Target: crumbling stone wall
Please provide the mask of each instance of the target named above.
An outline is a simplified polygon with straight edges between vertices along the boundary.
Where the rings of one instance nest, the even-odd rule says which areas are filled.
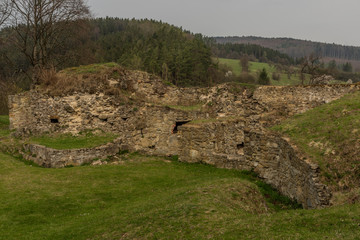
[[[336,85],[319,85],[297,86],[263,86],[258,88],[254,93],[253,98],[264,107],[264,111],[261,115],[262,119],[266,121],[265,125],[271,125],[279,122],[293,115],[302,113],[317,106],[336,100],[347,94],[360,90],[360,85],[356,84],[338,84]]]
[[[96,159],[105,159],[109,156],[112,156],[119,152],[120,140],[116,140],[112,142],[101,146],[92,148],[60,150],[45,147],[40,145],[32,144],[28,144],[24,145],[24,150],[23,155],[25,159],[30,160],[41,166],[51,168],[57,168],[69,166],[78,166],[82,164],[89,163]]]
[[[19,134],[40,134],[48,132],[70,133],[75,134],[86,129],[101,129],[107,132],[113,132],[119,135],[117,148],[157,155],[179,155],[180,161],[195,162],[202,162],[225,168],[253,170],[284,194],[299,201],[307,208],[319,207],[329,204],[330,194],[324,185],[320,183],[318,167],[307,160],[286,140],[267,131],[264,127],[274,124],[292,115],[304,112],[319,105],[330,102],[352,92],[359,90],[360,85],[347,85],[289,86],[286,87],[264,86],[255,89],[248,89],[231,84],[224,84],[211,88],[178,88],[164,85],[160,79],[155,79],[147,74],[138,71],[116,80],[111,80],[111,86],[126,92],[125,98],[110,96],[100,92],[94,94],[86,93],[75,93],[65,96],[51,97],[36,90],[9,97],[10,127]],[[86,161],[87,157],[76,158],[68,156],[105,154],[102,150],[98,152],[72,150],[69,154],[36,146],[28,148],[46,166],[63,166],[71,162],[75,165]],[[202,104],[201,109],[189,111],[168,107],[172,105],[189,105]],[[61,154],[68,157],[60,158]]]
[[[320,182],[319,171],[319,167],[306,159],[287,140],[276,134],[269,132],[264,129],[258,129],[247,126],[245,121],[241,120],[235,120],[227,121],[183,125],[181,129],[180,145],[182,149],[180,153],[180,161],[189,162],[198,162],[210,164],[218,167],[231,169],[248,170],[253,170],[266,182],[276,188],[283,194],[291,198],[296,200],[306,208],[311,208],[322,207],[328,205],[331,197],[330,193],[326,186]]]
[[[289,140],[284,138],[277,134],[262,129],[261,131],[251,131],[246,134],[245,146],[244,149],[245,155],[253,170],[258,173],[260,177],[277,189],[283,194],[297,200],[300,203],[306,208],[315,208],[329,205],[331,194],[328,188],[320,182],[320,170],[318,166],[307,159],[299,152],[297,148],[290,143]]]
[[[235,120],[208,122],[189,123],[180,127],[180,149],[179,160],[185,162],[200,162],[210,164],[218,167],[231,169],[250,170],[247,163],[245,163],[244,146],[244,135],[245,121],[239,119]]]

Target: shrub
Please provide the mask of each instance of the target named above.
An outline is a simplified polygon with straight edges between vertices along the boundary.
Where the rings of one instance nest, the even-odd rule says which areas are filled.
[[[272,79],[276,81],[279,81],[280,79],[280,73],[274,72],[272,74]]]

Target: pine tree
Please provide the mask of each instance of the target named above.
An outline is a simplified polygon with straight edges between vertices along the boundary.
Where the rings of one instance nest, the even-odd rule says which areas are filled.
[[[259,75],[258,82],[261,85],[270,85],[270,79],[267,72],[265,68],[263,68]]]

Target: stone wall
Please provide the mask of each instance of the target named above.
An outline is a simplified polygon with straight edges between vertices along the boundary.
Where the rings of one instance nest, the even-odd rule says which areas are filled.
[[[312,208],[323,207],[329,205],[331,194],[325,185],[320,182],[320,170],[318,166],[307,159],[288,140],[274,133],[269,132],[265,130],[259,131],[251,131],[246,133],[244,150],[247,161],[255,172],[268,183],[277,189],[283,194],[293,199],[295,199],[306,208]]]
[[[180,142],[181,150],[179,160],[185,162],[198,162],[210,164],[222,168],[245,170],[253,170],[266,182],[270,184],[277,189],[283,194],[299,202],[306,208],[311,208],[322,207],[328,205],[331,195],[325,185],[320,183],[319,176],[319,167],[306,159],[286,140],[280,136],[263,129],[256,129],[246,126],[246,122],[242,120],[231,120],[227,121],[214,122],[199,124],[189,124],[181,127],[181,135]]]
[[[179,160],[185,162],[199,162],[214,165],[217,167],[232,169],[245,169],[250,170],[247,163],[245,163],[244,148],[244,135],[245,121],[240,119],[236,120],[208,122],[189,123],[180,127],[180,131],[179,146],[180,144]]]
[[[164,106],[143,102],[136,102],[124,104],[114,97],[101,94],[80,94],[62,97],[50,97],[34,91],[30,91],[22,94],[9,97],[10,107],[10,115],[11,129],[16,130],[21,133],[41,134],[53,132],[75,134],[88,129],[100,129],[106,132],[112,132],[118,134],[123,140],[123,147],[133,151],[138,151],[149,154],[164,155],[178,155],[178,150],[177,141],[178,135],[171,133],[178,122],[183,122],[206,117],[206,113],[199,111],[183,111]]]
[[[336,85],[319,85],[297,86],[264,86],[260,87],[254,92],[253,99],[264,107],[264,111],[262,114],[262,119],[269,125],[279,122],[290,116],[301,113],[318,106],[338,99],[345,95],[360,90],[360,84],[338,84]]]
[[[23,155],[25,159],[33,161],[37,164],[44,167],[53,168],[57,168],[69,166],[78,166],[82,164],[89,163],[96,159],[105,159],[109,156],[112,156],[118,153],[119,151],[120,140],[116,140],[110,143],[93,148],[83,149],[77,149],[59,150],[45,147],[40,145],[32,144],[28,144],[24,145],[24,150]]]
[[[333,101],[349,93],[359,90],[360,86],[355,84],[307,86],[290,86],[286,87],[264,86],[253,89],[248,89],[235,84],[224,84],[210,88],[177,88],[164,85],[161,80],[153,78],[147,74],[138,71],[116,80],[111,80],[111,86],[119,88],[124,94],[120,96],[110,96],[100,92],[94,94],[84,93],[75,93],[65,96],[52,97],[36,90],[9,97],[10,127],[18,134],[40,134],[52,132],[77,134],[86,129],[100,129],[118,134],[119,138],[116,146],[101,147],[90,150],[71,150],[61,151],[34,145],[26,147],[37,158],[28,157],[47,167],[59,167],[67,165],[78,165],[103,156],[111,155],[115,150],[124,149],[155,155],[179,155],[180,161],[193,162],[202,162],[225,168],[256,171],[259,175],[285,195],[297,200],[308,208],[327,206],[331,195],[325,186],[319,182],[319,168],[303,157],[296,148],[280,136],[268,132],[265,128],[295,114],[301,113],[319,105]],[[202,106],[194,110],[181,110],[171,105],[182,105],[189,106],[194,104]]]
[[[360,85],[345,85],[293,86],[282,87],[270,86],[262,86],[253,91],[243,88],[234,91],[234,85],[226,84],[206,89],[179,89],[171,87],[162,87],[158,80],[152,88],[148,81],[143,80],[140,84],[136,84],[131,81],[126,84],[128,90],[129,85],[138,90],[127,93],[133,97],[118,98],[100,93],[95,94],[81,93],[59,97],[51,97],[34,90],[17,95],[9,96],[10,124],[10,129],[35,134],[40,134],[46,132],[69,132],[75,134],[87,128],[92,129],[100,128],[105,131],[124,133],[134,128],[137,123],[146,122],[148,126],[156,126],[150,122],[156,123],[163,122],[171,125],[178,121],[190,119],[236,117],[251,118],[253,122],[269,125],[276,123],[292,115],[304,112],[319,105],[330,102],[359,89]],[[198,111],[182,111],[165,107],[178,104],[188,105],[197,104],[202,104],[202,109]],[[140,94],[139,91],[144,91],[147,97],[143,97],[144,93]],[[158,125],[154,128],[159,129]]]

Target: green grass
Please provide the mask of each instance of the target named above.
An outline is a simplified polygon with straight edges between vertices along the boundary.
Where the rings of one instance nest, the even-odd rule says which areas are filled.
[[[359,135],[360,131],[360,92],[348,95],[336,101],[329,103],[308,111],[306,113],[295,116],[279,125],[272,128],[273,129],[289,136],[302,150],[306,152],[311,159],[319,164],[325,177],[330,184],[339,184],[349,188],[360,187],[360,163],[359,159],[360,149]]]
[[[188,112],[196,111],[200,111],[202,107],[202,104],[197,104],[195,105],[188,106],[176,105],[171,105],[167,107],[174,109],[179,110],[180,110]]]
[[[265,201],[257,184],[248,180],[249,176],[233,170],[225,170],[197,164],[185,164],[174,161],[165,161],[161,158],[130,155],[123,165],[89,166],[59,169],[46,169],[27,165],[7,155],[0,154],[0,239],[8,240],[17,239],[137,239],[359,239],[360,221],[360,205],[348,205],[319,210],[289,210],[275,211]]]
[[[229,67],[236,76],[239,76],[241,74],[242,70],[242,68],[240,64],[240,60],[231,59],[221,58],[216,58],[215,61],[219,61],[220,64],[223,64]]]
[[[5,115],[0,115],[0,137],[4,137],[9,135],[10,134],[9,125],[10,124],[9,121],[9,116]]]
[[[68,74],[83,74],[90,73],[88,74],[100,73],[102,70],[110,68],[119,67],[119,64],[112,62],[108,62],[110,63],[102,63],[98,64],[84,65],[77,67],[68,68],[61,71],[62,72]],[[116,73],[114,73],[114,76],[111,76],[116,78]]]
[[[70,134],[45,135],[39,136],[34,136],[29,139],[29,142],[37,144],[46,146],[47,147],[61,150],[62,149],[71,149],[86,148],[90,148],[102,145],[112,141],[118,136],[111,133],[105,133],[95,134],[91,132],[85,132],[78,135],[79,136],[74,136]]]
[[[289,79],[287,74],[285,73],[280,73],[280,79],[277,81],[272,79],[272,73],[276,71],[275,67],[271,66],[267,63],[255,62],[250,61],[249,64],[249,70],[252,75],[256,78],[256,74],[264,68],[265,68],[271,80],[271,85],[283,86],[290,85],[297,85],[301,84],[301,82],[299,74],[298,73],[295,77],[294,73]],[[238,76],[242,73],[242,68],[240,64],[240,60],[232,59],[218,58],[219,63],[222,64],[229,66],[232,70],[235,75]],[[310,78],[310,75],[306,74],[306,78],[305,82],[308,82]]]

